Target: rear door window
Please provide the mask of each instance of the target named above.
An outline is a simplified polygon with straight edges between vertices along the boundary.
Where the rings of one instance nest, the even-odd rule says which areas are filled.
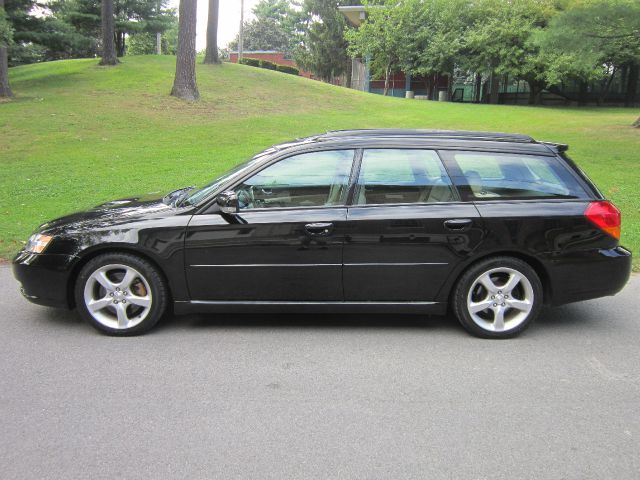
[[[354,198],[354,204],[360,205],[383,204],[431,203],[454,201],[455,197],[450,180],[436,152],[431,150],[415,149],[366,149],[364,151]]]
[[[561,160],[555,157],[485,152],[462,152],[449,151],[440,153],[447,159],[454,182],[459,188],[463,196],[468,200],[525,199],[550,198],[566,199],[579,198],[587,198],[587,193]]]

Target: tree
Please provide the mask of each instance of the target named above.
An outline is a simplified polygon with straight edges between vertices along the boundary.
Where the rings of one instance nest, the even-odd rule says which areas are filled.
[[[204,64],[216,64],[220,63],[218,55],[217,36],[219,8],[219,0],[209,0],[209,6],[207,30],[207,39],[206,52],[204,60]]]
[[[8,73],[8,47],[11,40],[12,30],[7,18],[4,7],[4,0],[0,0],[0,98],[5,98],[12,97],[13,94],[9,84]]]
[[[487,74],[491,78],[490,93],[490,103],[498,103],[498,78],[503,77],[525,80],[529,85],[530,96],[529,103],[537,103],[540,99],[539,93],[546,85],[544,72],[547,60],[541,60],[539,48],[531,40],[536,33],[544,29],[555,12],[552,0],[539,0],[534,2],[530,0],[482,0],[475,5],[476,12],[471,27],[466,31],[464,48],[465,56],[464,64],[468,69]]]
[[[118,60],[116,55],[114,39],[115,34],[114,25],[114,11],[113,0],[102,0],[101,10],[102,30],[102,57],[99,65],[113,66],[118,64]]]
[[[133,34],[128,38],[127,54],[136,55],[142,55],[157,54],[157,32],[149,31],[144,31],[139,33]],[[167,23],[164,25],[165,29],[161,33],[160,50],[160,54],[171,55],[176,55],[178,34],[178,15],[166,16]]]
[[[273,50],[282,52],[286,52],[290,51],[291,43],[291,37],[272,19],[256,19],[245,23],[244,22],[243,42],[243,50],[247,51],[256,50]],[[233,51],[238,50],[239,39],[237,38],[229,43],[228,48]]]
[[[54,0],[44,3],[37,3],[33,0],[5,0],[5,10],[13,31],[13,40],[8,50],[10,66],[49,60],[96,56],[100,25],[99,11],[95,18],[96,34],[90,38],[68,21],[65,15],[73,0]],[[101,5],[97,4],[98,10]]]
[[[398,43],[401,38],[399,20],[400,16],[395,14],[397,5],[387,4],[373,8],[369,8],[367,20],[357,29],[350,29],[345,32],[345,37],[349,43],[348,51],[351,56],[369,59],[369,68],[374,77],[383,77],[385,81],[383,95],[388,95],[390,75],[397,71],[400,65],[399,54],[402,47]]]
[[[318,77],[325,81],[329,81],[333,78],[349,71],[351,63],[347,51],[348,44],[344,37],[347,26],[345,17],[338,11],[338,6],[360,4],[359,0],[352,1],[346,0],[304,0],[298,23],[298,29],[301,33],[298,39],[298,44],[294,51],[294,55],[297,64],[303,68],[312,72]]]
[[[284,52],[291,52],[296,36],[295,28],[297,15],[287,0],[261,0],[251,9],[256,19],[243,23],[243,50],[272,50]],[[227,45],[229,49],[233,51],[238,49],[239,35]]]
[[[604,101],[614,77],[619,72],[626,71],[626,106],[633,106],[637,104],[637,88],[640,69],[640,3],[636,0],[586,0],[574,4],[551,21],[548,29],[537,40],[544,51],[562,58],[561,62],[550,63],[546,70],[547,79],[552,84],[568,77],[572,77],[586,82],[596,79],[602,79],[604,87],[599,100]]]
[[[179,11],[179,27],[175,77],[171,95],[186,100],[194,101],[199,98],[199,94],[196,81],[195,63],[196,57],[196,50],[195,46],[196,38],[197,10],[197,0],[180,0]]]

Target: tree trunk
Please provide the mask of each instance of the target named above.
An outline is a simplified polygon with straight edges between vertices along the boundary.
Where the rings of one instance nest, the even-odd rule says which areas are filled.
[[[126,52],[126,33],[123,31],[117,31],[115,37],[115,45],[117,57],[123,57]]]
[[[474,90],[474,102],[480,103],[481,101],[482,76],[480,73],[476,73],[475,83]]]
[[[611,75],[607,81],[604,89],[601,93],[598,99],[598,105],[601,105],[605,101],[608,96],[612,82],[617,72],[617,68],[615,67],[614,67]]]
[[[529,92],[528,105],[534,105],[536,102],[536,98],[537,94],[536,87],[534,82],[528,82],[529,88]]]
[[[640,71],[640,66],[636,63],[632,63],[629,67],[628,71],[627,82],[627,86],[625,100],[625,107],[635,107],[637,104],[637,90],[638,82]]]
[[[533,80],[526,80],[529,87],[529,94],[528,105],[542,105],[542,98],[541,94],[543,89],[546,85],[542,82]]]
[[[159,32],[157,32],[156,35],[156,53],[157,55],[161,55],[162,53],[162,34]]]
[[[489,104],[498,104],[499,100],[499,79],[498,75],[493,72],[492,71],[490,79],[490,89]]]
[[[114,28],[114,5],[113,0],[102,0],[101,10],[102,24],[103,50],[100,65],[115,65],[119,62],[116,56],[114,40],[115,35]]]
[[[385,77],[384,90],[383,95],[386,96],[388,95],[389,85],[390,72],[391,68],[388,64],[385,70]]]
[[[588,83],[585,81],[580,81],[579,85],[578,102],[578,106],[586,106],[588,102]]]
[[[8,50],[6,45],[0,45],[0,98],[6,98],[13,97],[13,94],[10,88],[8,76]],[[0,0],[0,12],[4,12],[4,6],[5,0]]]
[[[639,116],[637,120],[636,118],[636,121],[631,125],[636,128],[640,128],[640,118]]]
[[[198,100],[199,94],[196,82],[195,62],[196,58],[196,50],[195,46],[196,38],[197,4],[197,0],[180,0],[179,11],[179,29],[175,77],[171,95],[186,100]]]
[[[219,0],[209,0],[208,24],[207,27],[207,39],[206,52],[203,64],[216,64],[220,63],[218,54],[217,37],[218,26],[219,6]]]

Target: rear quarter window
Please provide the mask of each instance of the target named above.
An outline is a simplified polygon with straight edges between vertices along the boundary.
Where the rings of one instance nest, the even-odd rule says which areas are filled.
[[[577,199],[588,198],[588,194],[561,159],[556,157],[504,153],[482,152],[447,151],[441,153],[446,160],[453,180],[464,198],[468,200],[531,199]]]

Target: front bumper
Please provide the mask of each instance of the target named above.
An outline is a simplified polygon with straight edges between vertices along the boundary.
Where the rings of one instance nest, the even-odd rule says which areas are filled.
[[[12,267],[14,276],[21,285],[21,292],[25,298],[36,304],[55,307],[70,308],[72,304],[69,289],[69,281],[71,268],[76,257],[70,255],[56,254],[36,254],[23,251],[17,254],[13,261]]]
[[[603,249],[575,252],[548,259],[549,270],[552,292],[552,304],[557,305],[614,295],[620,291],[626,284],[630,276],[632,264],[632,253],[621,246],[610,249]]]

